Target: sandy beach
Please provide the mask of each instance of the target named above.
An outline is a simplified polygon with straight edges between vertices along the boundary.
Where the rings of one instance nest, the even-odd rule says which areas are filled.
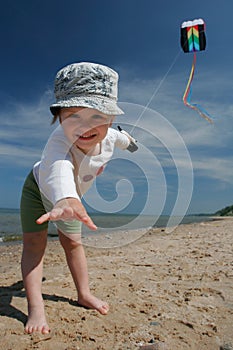
[[[103,316],[92,310],[86,310],[75,305],[76,293],[69,271],[66,265],[64,253],[58,241],[48,242],[44,266],[43,292],[48,320],[52,333],[46,336],[36,334],[30,335],[24,334],[24,324],[27,313],[26,301],[21,277],[20,264],[22,244],[4,245],[0,246],[1,264],[0,268],[1,282],[0,330],[1,338],[0,348],[6,350],[42,349],[47,350],[134,350],[138,349],[151,350],[155,349],[170,350],[229,350],[233,348],[233,217],[200,223],[178,226],[173,232],[168,234],[161,228],[151,229],[145,235],[134,242],[121,247],[103,249],[86,246],[86,252],[88,260],[91,291],[97,296],[109,302],[110,310],[108,316]]]

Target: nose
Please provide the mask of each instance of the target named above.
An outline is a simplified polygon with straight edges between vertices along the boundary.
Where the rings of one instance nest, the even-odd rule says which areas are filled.
[[[81,135],[87,132],[92,129],[92,127],[88,121],[87,120],[84,120],[80,121],[76,124],[75,129],[75,130],[77,134]]]

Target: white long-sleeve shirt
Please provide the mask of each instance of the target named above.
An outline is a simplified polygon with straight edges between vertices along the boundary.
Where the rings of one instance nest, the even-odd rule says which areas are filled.
[[[72,197],[79,199],[83,196],[92,184],[96,176],[100,174],[103,170],[105,165],[111,158],[115,147],[122,149],[126,149],[129,145],[130,142],[128,137],[116,130],[109,128],[106,136],[101,142],[99,155],[89,156],[85,154],[79,149],[70,143],[64,134],[62,127],[59,125],[51,135],[46,145],[42,155],[41,161],[36,163],[33,168],[33,173],[40,190],[47,199],[53,204],[64,198]]]

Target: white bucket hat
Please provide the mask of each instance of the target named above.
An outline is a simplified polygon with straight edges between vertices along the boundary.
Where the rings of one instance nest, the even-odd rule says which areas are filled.
[[[54,91],[56,99],[56,102],[49,107],[53,115],[58,107],[84,107],[96,109],[105,114],[110,115],[119,115],[125,113],[117,106],[118,82],[118,73],[109,67],[94,63],[86,62],[77,63],[71,64],[61,69],[57,74],[55,80],[55,86]]]

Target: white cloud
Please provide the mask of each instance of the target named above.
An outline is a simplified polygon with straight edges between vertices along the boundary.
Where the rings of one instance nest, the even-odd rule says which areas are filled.
[[[208,178],[219,180],[221,182],[230,183],[228,184],[232,185],[233,163],[233,157],[230,157],[223,159],[215,157],[210,157],[207,159],[197,160],[193,161],[194,168],[197,176],[204,176]]]
[[[0,151],[2,162],[5,164],[14,163],[20,166],[30,166],[39,159],[44,146],[49,136],[53,129],[50,125],[51,116],[48,108],[50,103],[51,95],[49,91],[46,91],[42,97],[35,103],[16,103],[11,105],[9,110],[0,110]]]

